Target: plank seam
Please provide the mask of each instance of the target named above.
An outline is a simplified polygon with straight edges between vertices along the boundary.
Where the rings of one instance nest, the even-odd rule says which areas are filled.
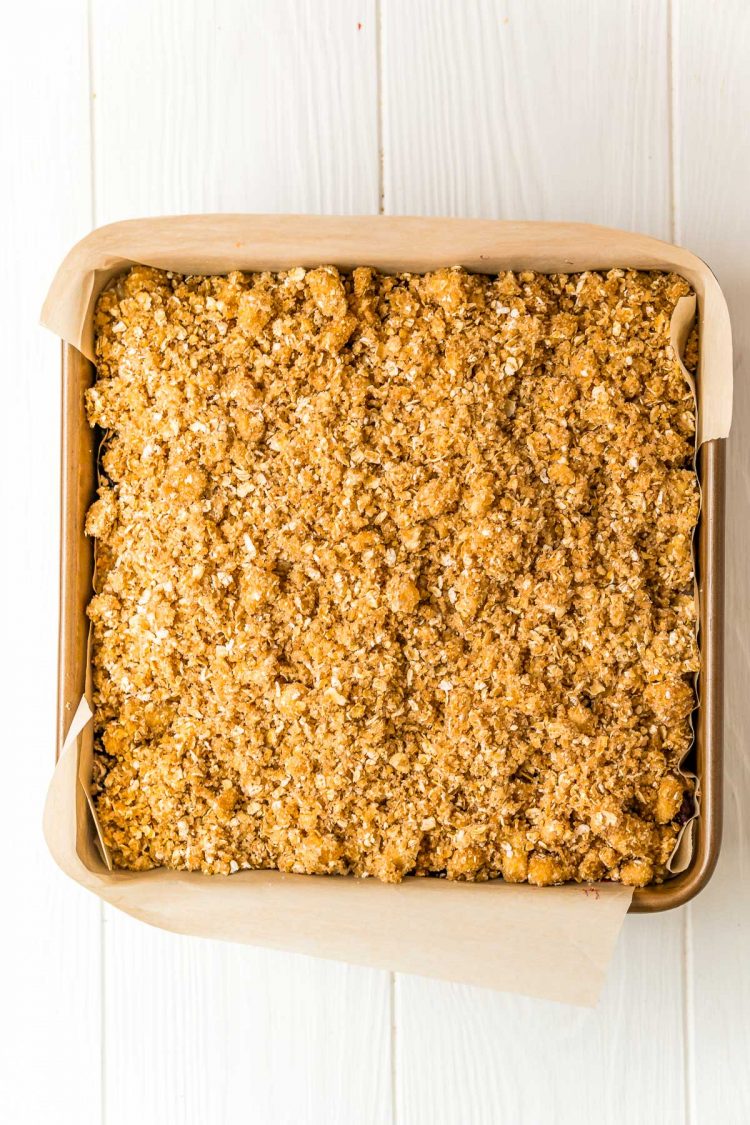
[[[669,156],[670,178],[670,239],[675,244],[681,237],[681,199],[678,174],[680,153],[679,148],[679,132],[677,125],[679,90],[679,70],[677,62],[677,15],[676,0],[669,0],[667,12],[667,32],[669,99]]]
[[[382,59],[383,51],[383,41],[382,30],[383,24],[381,0],[375,0],[376,46],[376,104],[377,108],[376,125],[378,152],[378,214],[384,214],[385,208],[384,146],[383,77]]]
[[[105,997],[106,993],[105,984],[106,974],[105,955],[106,947],[104,939],[104,901],[99,901],[99,910],[100,956],[99,962],[100,966],[100,977],[99,981],[100,997],[99,1009],[100,1017],[100,1117],[102,1125],[107,1125],[107,1101],[105,1092],[106,1070],[105,1047],[106,1024],[105,1007]]]
[[[396,972],[389,972],[390,1011],[390,1025],[391,1079],[391,1113],[392,1125],[397,1125],[398,1119],[398,1059],[397,1055],[398,993],[398,984]]]
[[[97,203],[96,194],[95,155],[95,140],[96,136],[95,115],[94,61],[93,54],[93,28],[94,24],[93,9],[93,0],[87,0],[87,17],[86,22],[89,93],[89,134],[90,194],[92,225],[96,225]]]
[[[685,1117],[686,1125],[691,1125],[696,1119],[696,1100],[692,1028],[694,1024],[694,998],[692,981],[693,975],[692,907],[692,906],[686,905],[683,930],[683,1018],[685,1106]]]

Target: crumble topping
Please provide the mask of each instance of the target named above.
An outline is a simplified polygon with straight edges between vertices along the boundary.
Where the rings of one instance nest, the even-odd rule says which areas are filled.
[[[245,867],[372,876],[394,882],[409,874],[545,883],[606,878],[638,886],[661,878],[693,799],[678,766],[690,746],[697,652],[691,538],[698,517],[694,401],[669,342],[671,311],[690,286],[679,276],[614,269],[605,274],[479,276],[448,268],[425,275],[384,276],[366,267],[191,278],[137,266],[101,294],[95,316],[98,381],[86,395],[89,420],[104,429],[99,498],[88,513],[87,532],[97,538],[96,594],[91,602],[96,749],[94,794],[103,833],[115,865],[138,870],[159,866],[226,874]]]

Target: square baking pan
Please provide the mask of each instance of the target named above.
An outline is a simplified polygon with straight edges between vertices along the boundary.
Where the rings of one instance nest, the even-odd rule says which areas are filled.
[[[699,450],[697,468],[703,500],[696,538],[696,556],[699,603],[699,641],[702,664],[698,682],[699,704],[694,714],[695,741],[684,767],[698,777],[700,813],[691,825],[692,847],[688,866],[662,883],[635,889],[630,909],[634,912],[656,912],[682,905],[697,895],[707,883],[716,864],[721,841],[722,807],[724,533],[726,441],[722,438],[704,441]],[[95,366],[75,347],[65,342],[62,349],[62,452],[59,661],[57,743],[58,752],[86,687],[88,631],[86,606],[92,594],[93,546],[83,533],[86,513],[96,494],[98,444],[101,437],[88,424],[84,407],[84,392],[95,380]],[[299,256],[311,265],[334,259],[321,247],[319,261],[312,263],[310,248]],[[389,263],[372,262],[387,271]],[[334,262],[347,269],[351,261]],[[411,262],[403,267],[418,272]],[[356,247],[348,252],[361,257]],[[679,272],[679,265],[664,265]],[[281,257],[276,268],[285,268]]]

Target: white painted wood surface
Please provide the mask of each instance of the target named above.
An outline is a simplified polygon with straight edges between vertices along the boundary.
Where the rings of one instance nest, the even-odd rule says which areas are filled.
[[[677,7],[673,35],[673,65],[675,84],[676,236],[711,263],[729,300],[735,351],[735,411],[728,467],[727,550],[727,625],[725,830],[722,854],[715,877],[702,896],[686,909],[689,917],[686,973],[691,1096],[696,1121],[750,1122],[750,693],[750,320],[750,208],[748,202],[750,151],[747,136],[750,101],[750,5],[743,3],[709,5],[690,0]]]
[[[124,4],[36,1],[6,8],[0,50],[0,194],[4,251],[0,311],[5,347],[2,426],[2,688],[5,713],[7,903],[1,934],[0,1113],[8,1122],[199,1123],[438,1125],[649,1122],[742,1125],[750,1120],[750,896],[747,892],[750,710],[750,444],[749,215],[750,7],[742,0],[269,0],[137,0]],[[592,220],[672,237],[698,251],[715,269],[732,306],[737,358],[736,409],[729,474],[727,825],[722,863],[709,889],[685,911],[627,920],[600,1007],[591,1012],[281,954],[179,938],[145,928],[89,900],[51,868],[38,829],[44,785],[51,765],[54,716],[58,426],[57,344],[34,326],[44,286],[63,249],[92,225],[140,214],[195,210],[385,212]]]
[[[3,910],[0,914],[0,1117],[7,1121],[94,1125],[101,1119],[101,907],[75,886],[65,886],[46,851],[40,828],[55,728],[59,418],[59,343],[37,328],[39,303],[57,258],[90,224],[87,48],[85,12],[80,6],[67,11],[31,0],[3,13],[4,34],[0,37],[0,328],[3,347],[0,429],[0,690],[4,715],[2,761]],[[50,83],[48,94],[38,82],[41,77]]]

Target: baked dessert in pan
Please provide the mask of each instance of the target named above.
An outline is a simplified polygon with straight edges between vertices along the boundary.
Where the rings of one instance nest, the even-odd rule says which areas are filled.
[[[95,803],[114,864],[137,870],[160,866],[220,873],[262,867],[297,872],[367,875],[394,882],[409,874],[549,883],[611,879],[639,886],[663,880],[682,825],[692,812],[692,787],[679,768],[691,742],[698,655],[692,548],[699,508],[693,395],[670,342],[671,312],[690,286],[675,274],[614,269],[606,273],[470,275],[459,269],[401,276],[327,268],[192,278],[137,266],[103,291],[96,312],[97,381],[86,398],[90,421],[104,430],[99,494],[86,526],[96,540],[96,593],[91,606],[96,746]]]

